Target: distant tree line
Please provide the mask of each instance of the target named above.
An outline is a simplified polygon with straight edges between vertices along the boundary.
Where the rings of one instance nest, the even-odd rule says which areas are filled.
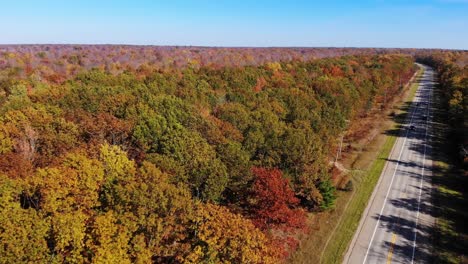
[[[17,70],[21,76],[56,83],[60,83],[80,73],[94,68],[98,68],[116,75],[131,70],[136,70],[140,76],[156,70],[193,67],[192,68],[208,67],[212,68],[258,66],[273,62],[309,61],[315,59],[353,55],[368,55],[401,54],[411,55],[420,54],[428,54],[437,50],[422,49],[374,48],[309,48],[305,47],[289,48],[272,47],[268,48],[242,47],[243,48],[225,47],[170,46],[143,46],[121,45],[0,45],[0,70],[9,68]]]

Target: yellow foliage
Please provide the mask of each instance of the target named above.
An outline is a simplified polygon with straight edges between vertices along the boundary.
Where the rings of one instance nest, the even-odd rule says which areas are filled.
[[[461,112],[463,108],[463,104],[462,106],[463,100],[463,94],[461,91],[457,90],[455,90],[452,95],[452,97],[449,101],[449,105],[451,110],[456,112],[460,111]]]
[[[101,146],[100,159],[104,166],[105,178],[110,181],[117,180],[123,180],[134,175],[135,173],[135,166],[134,162],[128,159],[126,154],[120,147],[107,144]]]
[[[47,220],[41,217],[38,212],[33,209],[23,209],[17,198],[21,192],[21,186],[0,173],[0,263],[45,263],[49,260],[47,244],[45,239],[48,231],[48,224]]]
[[[30,186],[35,186],[35,189],[39,191],[41,195],[41,209],[48,213],[65,212],[74,212],[77,210],[90,210],[99,205],[99,200],[98,192],[103,180],[103,170],[102,166],[98,161],[86,158],[85,156],[77,154],[69,154],[63,163],[61,167],[52,168],[38,169],[36,175],[28,180],[31,182]]]
[[[0,127],[0,154],[5,154],[10,152],[13,148],[13,143],[11,139],[5,131]]]
[[[281,64],[278,62],[269,62],[267,63],[266,64],[266,68],[273,71],[274,72],[276,72],[282,69]]]
[[[84,241],[86,233],[86,222],[88,218],[85,214],[77,210],[76,212],[57,214],[52,217],[51,221],[55,246],[55,250],[58,254],[58,262],[77,263],[83,263],[84,260],[82,254],[84,247]]]
[[[227,208],[211,204],[198,204],[193,228],[195,232],[198,245],[187,255],[183,261],[185,263],[278,263],[279,259],[277,254],[274,251],[268,238],[248,220],[237,214],[231,213]]]
[[[118,263],[120,264],[131,263],[128,253],[129,247],[130,232],[125,226],[118,223],[118,216],[112,211],[108,212],[96,217],[92,226],[91,234],[91,238],[88,242],[88,246],[93,252],[93,256],[92,263],[107,263],[111,264]]]

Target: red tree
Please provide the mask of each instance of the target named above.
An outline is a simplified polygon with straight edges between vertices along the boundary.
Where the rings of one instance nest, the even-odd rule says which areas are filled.
[[[280,170],[276,169],[252,168],[252,172],[255,178],[251,195],[254,220],[255,225],[262,229],[273,228],[277,228],[283,230],[289,230],[297,228],[304,228],[306,218],[303,210],[294,208],[299,204],[299,200],[295,196],[289,185],[289,181],[283,178]]]

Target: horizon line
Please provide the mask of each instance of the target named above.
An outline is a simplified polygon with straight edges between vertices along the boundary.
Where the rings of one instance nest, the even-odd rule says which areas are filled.
[[[146,47],[172,47],[195,48],[226,48],[239,49],[243,48],[264,49],[280,48],[283,49],[318,49],[322,48],[327,49],[345,49],[343,48],[352,49],[386,49],[409,50],[413,49],[420,50],[435,50],[448,51],[446,50],[455,51],[468,51],[468,49],[446,48],[439,48],[397,47],[383,47],[361,46],[247,46],[249,45],[244,46],[212,45],[214,46],[204,45],[182,45],[160,44],[126,44],[122,43],[118,44],[114,43],[0,43],[0,47],[5,46],[123,46]]]

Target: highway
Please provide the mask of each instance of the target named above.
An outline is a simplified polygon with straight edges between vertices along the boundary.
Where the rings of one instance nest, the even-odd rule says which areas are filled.
[[[423,75],[419,82],[419,86],[414,99],[409,108],[407,116],[398,135],[397,139],[380,177],[379,181],[364,212],[359,225],[345,257],[343,263],[357,264],[364,263],[429,263],[431,256],[431,234],[434,221],[432,214],[431,194],[432,190],[431,177],[432,164],[431,155],[432,148],[431,141],[432,94],[434,83],[434,73],[431,68],[421,65],[425,70]]]

